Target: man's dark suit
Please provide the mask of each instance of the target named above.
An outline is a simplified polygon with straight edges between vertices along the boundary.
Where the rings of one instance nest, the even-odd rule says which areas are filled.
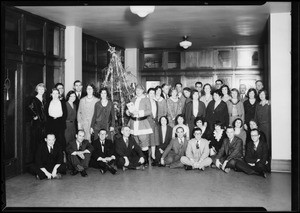
[[[54,144],[52,153],[50,153],[47,144],[47,142],[43,142],[39,147],[36,153],[35,159],[35,163],[32,167],[32,172],[33,170],[34,175],[38,175],[40,179],[44,179],[48,177],[45,174],[41,169],[41,168],[45,168],[49,173],[52,173],[53,169],[56,164],[62,164],[57,168],[57,173],[64,174],[66,173],[66,166],[63,162],[63,154],[62,149],[59,143]]]
[[[91,167],[99,169],[102,169],[106,171],[108,169],[107,167],[108,165],[112,165],[115,161],[115,160],[110,161],[108,164],[102,161],[97,161],[98,158],[101,157],[103,158],[115,156],[115,152],[114,145],[112,141],[113,140],[105,139],[104,146],[104,152],[102,152],[102,146],[100,141],[100,137],[92,142],[92,147],[93,145],[94,150],[91,156],[90,165]]]
[[[91,152],[92,153],[94,149],[92,145],[88,142],[90,141],[84,140],[82,141],[81,148],[80,146],[78,150],[76,139],[75,139],[69,143],[67,147],[67,152],[70,158],[72,166],[77,170],[80,171],[77,166],[78,165],[82,166],[85,169],[89,168],[88,167],[91,156]],[[82,151],[86,150],[86,149],[90,151],[90,153],[84,153],[85,159],[81,159],[78,155],[71,155],[73,152],[78,151]]]
[[[136,142],[134,138],[130,136],[128,139],[128,148],[122,136],[115,141],[115,143],[116,163],[118,168],[122,168],[124,166],[125,162],[124,156],[128,157],[129,163],[129,165],[127,166],[129,169],[133,169],[141,165],[138,161],[142,157],[146,158],[145,157],[140,147]]]
[[[255,151],[255,146],[253,142],[249,142],[246,152],[244,160],[240,160],[236,162],[236,167],[238,171],[242,171],[249,175],[252,174],[262,174],[262,173],[267,171],[268,170],[268,166],[267,166],[269,162],[267,164],[268,156],[268,152],[269,152],[267,143],[265,141],[261,140],[260,140],[256,149]],[[256,164],[253,166],[251,166],[247,163]],[[258,158],[259,159],[261,160],[257,162]]]
[[[241,138],[234,136],[231,143],[230,142],[229,138],[225,138],[223,142],[222,146],[215,158],[213,158],[213,162],[215,163],[217,158],[218,159],[219,159],[221,164],[226,160],[228,161],[226,167],[227,168],[235,168],[235,163],[237,159],[239,159],[243,157],[243,143]]]
[[[172,138],[172,129],[168,124],[167,127],[165,138],[165,141],[163,141],[162,129],[160,125],[158,128],[158,131],[160,143],[157,147],[156,145],[155,152],[155,162],[158,163],[159,163],[162,155],[159,150],[160,149],[165,150],[166,148],[169,144]]]

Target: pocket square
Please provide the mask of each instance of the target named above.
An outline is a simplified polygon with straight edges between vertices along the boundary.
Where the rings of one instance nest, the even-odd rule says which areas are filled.
[[[132,149],[134,149],[134,145],[133,144]]]

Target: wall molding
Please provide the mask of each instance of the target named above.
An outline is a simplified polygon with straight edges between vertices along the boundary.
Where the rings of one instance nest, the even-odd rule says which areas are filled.
[[[284,160],[272,159],[271,162],[271,171],[274,172],[286,172],[291,173],[291,160]]]

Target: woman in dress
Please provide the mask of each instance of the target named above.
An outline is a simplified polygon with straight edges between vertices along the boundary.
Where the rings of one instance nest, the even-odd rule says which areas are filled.
[[[211,95],[212,87],[208,82],[207,85],[206,83],[203,87],[204,95],[200,98],[200,102],[201,100],[205,105],[207,107],[209,102],[213,100],[212,93]]]
[[[229,117],[227,105],[221,98],[222,98],[222,94],[221,90],[215,90],[213,93],[213,101],[210,102],[206,110],[206,115],[205,119],[207,123],[208,121],[209,132],[211,132],[214,130],[214,126],[213,126],[216,121],[220,121],[224,126],[227,126],[229,122]]]
[[[167,100],[167,116],[169,121],[169,125],[173,128],[175,125],[175,119],[177,115],[181,114],[182,110],[181,102],[180,102],[177,94],[177,90],[175,88],[171,88],[170,91],[170,96]]]
[[[155,91],[155,100],[157,101],[158,107],[157,116],[159,120],[162,116],[166,116],[167,114],[167,104],[166,99],[165,99],[160,95],[162,94],[162,90],[161,86],[156,86]]]
[[[46,122],[47,118],[45,110],[46,102],[45,96],[46,88],[44,84],[43,83],[39,83],[35,88],[36,95],[32,100],[29,106],[29,111],[30,115],[32,118],[31,126],[31,130],[32,140],[31,138],[32,143],[30,148],[32,157],[32,159],[34,159],[35,153],[39,145],[43,142],[46,135],[45,134]]]
[[[114,131],[115,123],[115,115],[114,106],[112,101],[108,99],[109,95],[108,90],[107,88],[101,88],[99,92],[100,96],[100,101],[96,102],[94,109],[94,111],[91,123],[91,128],[90,130],[91,134],[94,134],[94,140],[98,139],[98,134],[101,129],[105,129],[107,133],[108,137],[108,139],[112,139],[112,134],[110,134]]]
[[[208,139],[210,142],[209,146],[210,150],[210,156],[215,156],[219,151],[222,146],[224,139],[228,137],[227,136],[224,126],[221,121],[216,121],[214,124],[214,128],[213,132],[209,135]]]
[[[247,133],[246,132],[243,127],[243,122],[241,118],[237,118],[233,121],[232,125],[234,128],[234,132],[235,136],[236,136],[242,139],[243,143],[243,156],[245,156],[246,144]]]
[[[185,115],[185,120],[190,130],[190,135],[192,135],[193,130],[195,126],[195,118],[198,117],[205,117],[206,109],[206,108],[205,104],[201,101],[199,99],[199,92],[195,89],[193,90],[192,91],[192,101],[187,104],[185,108],[184,117]]]
[[[91,136],[90,131],[92,119],[93,118],[95,105],[100,99],[96,97],[96,89],[94,85],[92,84],[88,84],[86,87],[86,89],[87,95],[81,99],[79,105],[77,115],[78,125],[78,129],[83,129],[85,132],[85,139],[89,141],[91,144]]]
[[[246,98],[247,96],[247,100],[244,101],[243,106],[244,104],[245,118],[244,127],[247,131],[249,128],[249,124],[250,120],[254,119],[256,106],[258,103],[257,97],[257,93],[256,89],[252,88],[250,88],[247,93]]]
[[[268,145],[269,150],[271,150],[271,108],[271,104],[269,100],[268,99],[268,94],[266,90],[264,89],[263,89],[258,92],[258,95],[260,99],[260,100],[259,104],[256,105],[255,118],[260,129],[264,133],[266,137],[266,141]]]
[[[206,123],[202,117],[196,117],[195,120],[195,127],[193,128],[199,128],[203,131],[202,132],[201,138],[208,139],[209,135],[208,136],[207,125],[207,121]],[[194,137],[193,135],[192,137]]]
[[[76,94],[75,91],[72,90],[68,92],[66,96],[66,103],[65,103],[67,111],[66,120],[66,127],[65,132],[66,146],[73,140],[75,139],[76,131],[75,121],[76,121],[77,114],[76,110],[77,108],[74,102],[75,102],[76,98]]]
[[[239,91],[235,88],[234,87],[231,91],[232,98],[225,103],[227,103],[229,118],[229,124],[233,124],[231,123],[237,118],[241,118],[241,119],[244,123],[244,107],[243,103],[239,100]]]
[[[159,120],[158,132],[159,138],[159,145],[155,147],[155,158],[153,162],[152,161],[152,166],[161,166],[160,163],[160,159],[166,148],[169,144],[172,138],[172,128],[167,124],[169,123],[168,120],[167,116],[161,116]]]
[[[221,89],[222,93],[223,94],[222,99],[225,103],[231,99],[230,89],[229,86],[228,86],[224,84],[220,89]]]
[[[65,102],[61,101],[60,100],[59,90],[53,87],[51,95],[52,99],[49,104],[47,108],[48,117],[47,118],[47,132],[52,133],[54,133],[56,137],[56,142],[60,143],[60,144],[62,148],[64,152],[66,148],[66,143],[64,133],[65,133],[66,123],[66,119],[67,111],[66,107]]]
[[[180,114],[178,115],[177,116],[175,120],[175,124],[177,124],[173,127],[172,134],[172,138],[176,138],[176,130],[178,127],[182,127],[184,130],[184,135],[188,141],[190,138],[190,131],[188,126],[184,124],[186,123],[183,115],[181,114]]]

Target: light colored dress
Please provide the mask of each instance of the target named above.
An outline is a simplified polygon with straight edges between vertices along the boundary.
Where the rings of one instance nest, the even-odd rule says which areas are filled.
[[[90,132],[91,122],[93,117],[95,104],[101,99],[94,97],[90,99],[85,96],[85,97],[81,99],[79,104],[77,116],[78,124],[78,129],[83,129],[85,132],[85,139],[89,141],[91,144],[91,136]]]
[[[159,122],[160,117],[168,115],[167,114],[167,104],[166,99],[165,99],[161,97],[158,98],[160,99],[154,99],[156,100],[158,105],[157,115],[157,119]]]
[[[182,108],[181,103],[179,99],[176,100],[178,101],[174,101],[172,100],[174,99],[171,98],[167,99],[167,116],[169,121],[169,125],[173,128],[175,125],[175,119],[177,115],[182,113]]]

